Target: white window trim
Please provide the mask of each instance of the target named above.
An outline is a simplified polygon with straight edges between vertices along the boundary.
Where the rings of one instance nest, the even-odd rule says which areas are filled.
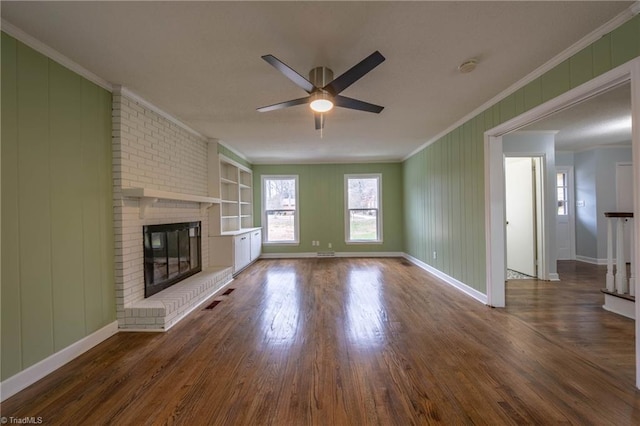
[[[263,235],[263,245],[299,245],[300,241],[299,222],[299,182],[298,175],[261,175],[261,208]],[[294,215],[294,241],[268,241],[268,224],[266,211],[265,188],[265,180],[277,180],[279,179],[293,179],[295,182],[295,191],[296,207]]]
[[[382,177],[382,173],[375,173],[371,174],[345,174],[344,177],[344,229],[345,243],[349,245],[356,245],[379,244],[383,244],[383,218]],[[366,179],[369,178],[375,178],[378,182],[378,214],[377,229],[378,239],[374,240],[350,240],[349,237],[350,224],[349,219],[348,191],[348,183],[349,179]]]

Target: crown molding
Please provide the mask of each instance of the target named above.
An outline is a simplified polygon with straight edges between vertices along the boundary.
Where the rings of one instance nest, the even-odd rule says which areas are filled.
[[[152,111],[192,134],[200,138],[209,140],[206,136],[192,128],[177,118],[158,107],[124,86],[118,85],[113,85],[113,94],[123,96],[138,103],[139,104]]]
[[[3,19],[1,21],[1,30],[26,45],[56,62],[103,88],[109,91],[113,91],[113,85],[106,80],[98,76],[49,46],[33,37],[14,25]]]
[[[640,12],[640,1],[636,1],[632,5],[612,19],[591,32],[575,43],[530,73],[463,117],[447,128],[428,140],[402,159],[403,162],[408,159],[454,130],[515,92],[541,76],[580,51],[628,21]]]
[[[221,145],[239,157],[248,162],[252,165],[252,161],[249,160],[245,155],[218,139],[211,139],[209,140],[214,141]]]

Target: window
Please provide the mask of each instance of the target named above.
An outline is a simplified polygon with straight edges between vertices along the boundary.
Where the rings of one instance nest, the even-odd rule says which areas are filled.
[[[284,243],[297,244],[299,241],[299,226],[297,202],[298,198],[298,177],[294,175],[288,176],[262,176],[262,205],[263,215],[264,243]]]
[[[382,221],[381,198],[381,174],[374,174],[372,175],[345,175],[345,204],[346,208],[345,217],[345,230],[347,243],[377,243],[382,242]]]
[[[568,191],[568,179],[567,172],[557,172],[557,203],[558,209],[557,214],[560,216],[565,216],[569,214],[568,209],[568,201],[567,197]]]

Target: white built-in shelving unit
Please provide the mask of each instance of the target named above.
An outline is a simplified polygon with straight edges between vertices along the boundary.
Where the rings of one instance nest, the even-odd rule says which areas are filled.
[[[219,199],[219,204],[213,205],[209,211],[209,247],[210,265],[221,265],[232,266],[234,274],[240,271],[260,256],[262,240],[261,235],[261,228],[253,227],[253,175],[250,169],[227,157],[211,150],[209,154],[209,194]]]

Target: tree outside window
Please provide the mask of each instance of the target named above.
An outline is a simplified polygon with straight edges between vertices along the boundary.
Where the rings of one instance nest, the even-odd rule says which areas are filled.
[[[346,241],[351,243],[364,242],[382,242],[381,221],[381,175],[377,174],[373,175],[345,175],[345,190],[346,218],[345,222],[346,234]]]
[[[298,243],[298,224],[297,195],[297,176],[262,176],[263,188],[262,187],[263,198],[263,214],[265,235],[264,239],[266,243]]]

